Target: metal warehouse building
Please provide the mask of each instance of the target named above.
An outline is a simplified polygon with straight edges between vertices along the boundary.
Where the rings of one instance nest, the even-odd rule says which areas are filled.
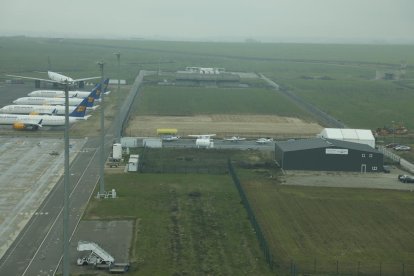
[[[289,141],[280,141],[275,143],[275,159],[281,168],[287,170],[304,170],[327,171],[342,171],[365,172],[382,172],[383,168],[383,154],[370,146],[365,144],[329,139],[316,138],[314,139],[309,139]]]

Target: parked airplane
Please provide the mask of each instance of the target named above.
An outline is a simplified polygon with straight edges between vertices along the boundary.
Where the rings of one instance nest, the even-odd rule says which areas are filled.
[[[65,115],[65,105],[55,105],[57,106],[51,105],[8,105],[0,108],[0,113],[15,114],[40,114],[45,115],[43,114],[50,115]],[[93,105],[96,95],[100,89],[100,84],[98,84],[89,94],[87,98],[87,106]],[[73,112],[77,107],[75,106],[69,106],[69,113]]]
[[[234,142],[243,141],[247,139],[245,138],[244,138],[237,136],[233,136],[230,138],[224,138],[224,141],[229,141]]]
[[[187,135],[190,137],[196,137],[196,144],[197,148],[201,148],[199,147],[206,148],[212,148],[214,147],[214,143],[212,141],[211,137],[216,136],[216,134],[205,134],[201,135]]]
[[[47,72],[49,79],[36,78],[16,75],[6,75],[9,76],[19,78],[35,80],[48,82],[55,83],[63,83],[67,82],[68,84],[72,84],[86,81],[87,80],[98,79],[101,77],[92,77],[76,79],[66,76],[62,74],[50,71]]]
[[[273,138],[260,138],[256,140],[256,143],[261,144],[265,144],[269,143],[273,141]]]
[[[161,136],[161,138],[163,141],[167,141],[167,142],[171,141],[175,141],[181,138],[180,136],[168,135],[164,135],[166,136]]]
[[[65,125],[65,116],[43,115],[29,115],[7,114],[0,114],[0,125],[11,125],[15,129],[26,130],[24,129],[33,130],[37,130],[43,126],[61,126]],[[90,116],[85,116],[86,109],[88,98],[85,98],[69,115],[69,123],[71,124],[78,120],[85,120]]]
[[[58,98],[38,97],[21,97],[23,98],[19,98],[12,102],[15,104],[30,105],[65,105],[65,98]],[[80,104],[83,100],[84,99],[76,98],[69,98],[69,106],[75,106]],[[87,107],[91,107],[93,106],[93,102],[88,102],[88,103]]]
[[[65,97],[65,91],[59,90],[35,90],[37,91],[33,91],[28,94],[29,97],[56,97],[61,98]],[[87,91],[68,91],[68,96],[72,98],[82,98],[88,97],[91,92]],[[94,89],[99,88],[97,93],[96,94],[95,100],[99,100],[101,91],[102,84],[100,83],[94,87]],[[107,87],[108,81],[109,83],[109,78],[108,78],[104,80],[104,87]],[[105,89],[104,92],[105,94]]]

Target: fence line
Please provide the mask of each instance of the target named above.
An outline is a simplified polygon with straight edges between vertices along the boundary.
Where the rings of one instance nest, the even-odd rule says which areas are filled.
[[[228,159],[228,169],[232,178],[233,182],[235,185],[240,195],[242,202],[244,206],[247,211],[249,220],[253,227],[264,255],[266,261],[273,271],[275,263],[267,241],[263,233],[259,224],[256,219],[255,215],[251,207],[243,189],[241,185],[238,177],[235,171],[230,159]]]

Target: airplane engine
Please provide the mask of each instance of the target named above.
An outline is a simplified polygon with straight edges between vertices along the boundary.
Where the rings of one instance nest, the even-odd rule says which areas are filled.
[[[30,126],[29,127],[23,123],[17,122],[12,125],[13,130],[14,129],[19,130],[27,130],[25,129],[32,130],[37,130],[40,128],[36,125]]]
[[[26,128],[25,124],[21,123],[17,123],[19,122],[13,124],[13,129],[20,130],[22,130],[26,129]]]

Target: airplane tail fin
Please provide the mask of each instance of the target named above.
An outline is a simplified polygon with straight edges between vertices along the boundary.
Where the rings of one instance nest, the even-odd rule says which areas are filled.
[[[104,93],[107,92],[109,82],[109,78],[106,78],[103,82],[103,91]]]
[[[94,101],[99,99],[100,98],[101,90],[102,92],[102,87],[101,83],[98,83],[93,89],[89,95],[86,99],[87,99],[87,106],[88,108],[92,108],[94,104]]]
[[[71,117],[77,117],[84,118],[86,113],[86,111],[90,96],[84,98],[81,103],[77,106],[76,107],[69,115]],[[92,106],[93,104],[93,97],[92,99]],[[92,91],[91,95],[93,93]]]

